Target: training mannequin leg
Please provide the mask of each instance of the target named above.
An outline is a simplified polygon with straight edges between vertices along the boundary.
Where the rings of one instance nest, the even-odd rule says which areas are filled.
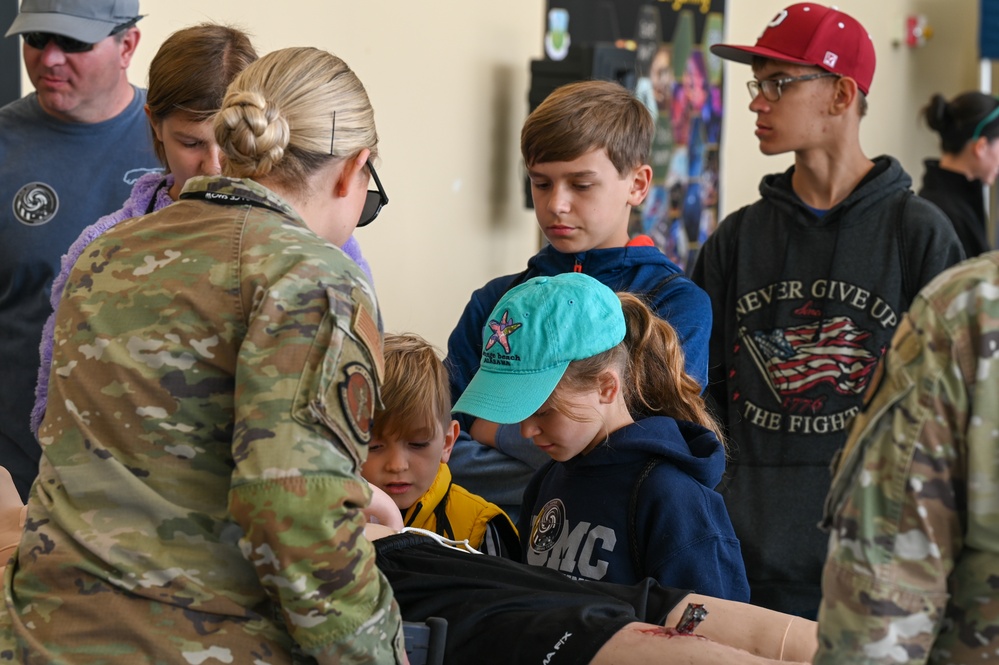
[[[596,654],[589,665],[774,665],[780,661],[774,658],[754,654],[726,643],[727,635],[711,638],[701,635],[701,631],[692,635],[671,634],[669,630],[659,626],[636,622],[626,626],[613,635]],[[803,664],[808,661],[796,661]]]
[[[796,662],[810,662],[817,648],[817,637],[816,622],[748,604],[694,594],[690,594],[683,603],[672,611],[664,625],[671,627],[678,621],[687,603],[701,603],[709,612],[695,632],[710,639],[769,659]]]

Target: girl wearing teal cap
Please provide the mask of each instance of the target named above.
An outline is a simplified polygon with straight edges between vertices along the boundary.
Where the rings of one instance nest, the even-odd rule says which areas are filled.
[[[595,279],[579,272],[532,279],[513,289],[498,302],[483,333],[483,351],[479,370],[453,409],[499,423],[520,423],[522,433],[553,458],[537,472],[526,490],[519,528],[526,563],[556,569],[573,578],[630,584],[651,576],[661,584],[728,599],[748,601],[749,590],[739,545],[720,495],[714,490],[725,468],[725,452],[717,426],[705,408],[697,382],[685,373],[680,341],[670,325],[653,314],[634,294],[617,294]]]

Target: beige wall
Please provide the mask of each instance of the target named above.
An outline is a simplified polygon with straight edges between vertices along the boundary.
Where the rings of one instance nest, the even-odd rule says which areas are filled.
[[[374,105],[381,138],[380,174],[392,201],[375,224],[356,234],[373,266],[387,329],[417,331],[442,348],[471,291],[495,275],[520,270],[539,242],[533,214],[523,207],[518,137],[527,110],[528,60],[541,57],[545,0],[456,1],[359,0],[355,2],[299,0],[279,4],[241,0],[141,0],[143,37],[131,79],[143,85],[148,64],[158,45],[173,30],[204,20],[233,22],[254,34],[259,51],[304,44],[325,48],[344,58],[365,82]],[[839,6],[870,28],[880,61],[870,97],[871,111],[863,126],[863,142],[868,154],[895,153],[918,181],[922,158],[936,151],[932,134],[916,122],[917,109],[937,90],[949,95],[977,86],[976,33],[978,0],[837,0]],[[723,214],[755,199],[760,175],[787,168],[790,156],[764,158],[757,149],[744,81],[751,75],[747,66],[731,65],[727,68],[725,133],[722,156]],[[791,0],[729,0],[726,31],[730,40],[752,44],[769,18]],[[895,48],[906,12],[926,13],[937,34],[923,49]]]
[[[379,174],[391,201],[373,225],[356,232],[365,254],[371,263],[387,329],[418,331],[442,349],[472,290],[493,276],[518,270],[538,247],[538,233],[532,212],[523,207],[518,131],[527,113],[528,60],[541,57],[545,0],[503,0],[499,2],[372,0],[355,1],[299,0],[283,3],[236,0],[140,0],[142,39],[129,76],[134,83],[145,85],[149,62],[164,38],[174,30],[205,20],[233,23],[252,34],[259,53],[297,44],[325,48],[346,60],[364,82],[374,107],[380,138]]]

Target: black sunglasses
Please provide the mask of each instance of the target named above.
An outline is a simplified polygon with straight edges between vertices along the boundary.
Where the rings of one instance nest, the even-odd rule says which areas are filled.
[[[387,205],[389,200],[382,185],[375,169],[369,159],[366,164],[377,187],[377,191],[367,190],[365,201],[357,227],[363,227],[369,224],[375,220],[379,214],[383,206]]]
[[[45,32],[27,32],[22,34],[25,43],[33,49],[43,50],[51,40],[62,52],[69,54],[80,53],[91,51],[96,44],[82,41],[63,35]],[[139,20],[137,18],[114,27],[108,36],[115,35],[134,25]]]
[[[39,50],[43,50],[51,40],[63,53],[80,53],[90,51],[94,48],[94,44],[78,40],[64,35],[42,32],[29,32],[21,34],[25,43],[32,48]]]

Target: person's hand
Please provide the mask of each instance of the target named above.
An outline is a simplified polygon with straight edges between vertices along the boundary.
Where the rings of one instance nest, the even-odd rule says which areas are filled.
[[[0,575],[3,572],[9,557],[19,544],[25,520],[26,507],[22,503],[11,476],[5,468],[0,465]]]
[[[404,526],[401,512],[392,499],[381,489],[369,482],[372,493],[372,499],[368,506],[362,511],[367,521],[386,526],[396,531],[402,530]]]
[[[373,542],[378,539],[397,534],[398,531],[380,524],[372,522],[367,522],[364,527],[364,535],[368,540]]]

